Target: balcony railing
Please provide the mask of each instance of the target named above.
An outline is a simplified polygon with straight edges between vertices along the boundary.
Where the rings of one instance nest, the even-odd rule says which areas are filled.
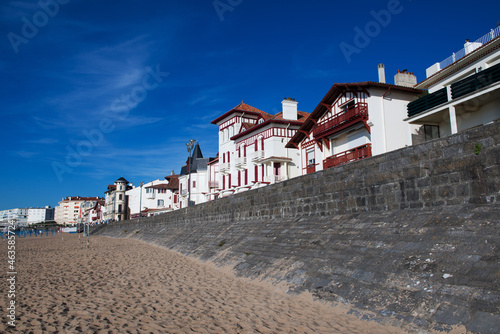
[[[329,157],[323,160],[323,168],[325,169],[333,167],[350,162],[366,158],[372,156],[371,144],[366,144],[337,154]]]
[[[183,189],[181,192],[181,196],[186,196],[188,194],[188,190],[187,189]]]
[[[252,160],[255,161],[256,161],[260,160],[264,158],[265,154],[264,150],[259,150],[257,151],[256,151]]]
[[[209,181],[209,187],[212,188],[218,188],[219,186],[219,181]]]
[[[311,165],[307,165],[306,169],[306,173],[308,174],[313,173],[316,171],[316,164],[309,164]]]
[[[236,162],[235,165],[237,168],[244,169],[246,168],[247,160],[247,158],[245,157],[238,157],[240,158],[236,158]]]
[[[451,85],[451,93],[453,100],[460,97],[496,82],[500,81],[500,63],[476,74],[456,82]]]
[[[359,122],[368,120],[368,110],[367,103],[362,103],[360,102],[351,107],[344,112],[337,114],[322,122],[318,124],[314,127],[313,132],[315,138],[320,138],[331,134],[346,128],[354,124]]]
[[[410,117],[432,108],[443,103],[446,103],[448,100],[446,88],[437,91],[431,94],[426,95],[412,102],[408,103],[407,108],[408,113],[408,117]]]
[[[230,163],[228,162],[224,162],[226,163],[221,163],[220,166],[220,171],[222,172],[226,172],[230,170]]]
[[[497,27],[474,42],[469,46],[462,49],[458,51],[451,56],[444,60],[439,63],[439,69],[443,69],[448,66],[462,58],[472,51],[476,48],[485,44],[492,40],[500,35],[500,27]]]

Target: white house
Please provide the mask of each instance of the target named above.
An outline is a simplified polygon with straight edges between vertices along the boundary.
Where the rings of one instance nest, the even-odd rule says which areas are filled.
[[[175,209],[174,203],[177,196],[172,189],[170,184],[172,180],[161,180],[157,179],[126,191],[130,213],[130,217],[131,219],[150,216],[171,211]]]
[[[181,172],[178,178],[179,186],[179,192],[180,196],[179,201],[179,207],[182,208],[187,207],[189,202],[193,205],[202,203],[208,201],[207,193],[209,192],[208,173],[207,164],[216,158],[204,158],[198,143],[197,142],[191,155],[188,159],[186,164],[182,167]]]
[[[104,198],[98,198],[94,199],[87,200],[80,204],[80,222],[85,224],[92,223],[96,223],[102,221],[103,217],[102,213],[105,202]]]
[[[428,94],[409,104],[407,109],[408,113],[407,121],[411,124],[419,126],[419,130],[411,133],[414,143],[449,135],[477,126],[495,121],[500,119],[500,29],[499,26],[474,42],[466,41],[463,48],[446,59],[429,67],[426,72],[427,78],[414,87],[421,89],[428,89]]]
[[[300,151],[302,175],[331,167],[395,150],[412,144],[408,139],[408,125],[405,121],[407,104],[417,98],[422,92],[410,86],[416,83],[416,77],[405,70],[395,75],[395,85],[385,83],[385,76],[383,64],[379,64],[379,82],[335,83],[285,147],[296,148]]]
[[[285,148],[287,143],[301,126],[309,114],[297,110],[297,101],[286,97],[282,102],[282,112],[272,115],[242,102],[242,103],[211,122],[219,126],[219,142],[218,173],[210,176],[218,178],[218,187],[216,191],[212,191],[211,195],[222,197],[235,193],[288,179],[292,177],[300,175],[300,157],[296,150]]]
[[[129,218],[128,202],[128,198],[126,196],[126,191],[132,188],[132,187],[126,179],[121,177],[115,181],[113,185],[108,185],[108,189],[105,193],[105,203],[103,213],[103,219],[106,221],[116,221],[125,220]]]

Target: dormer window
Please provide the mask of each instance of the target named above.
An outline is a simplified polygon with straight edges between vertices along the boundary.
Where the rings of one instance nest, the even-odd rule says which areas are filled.
[[[258,121],[258,124],[260,124],[264,122],[264,121],[261,117]]]

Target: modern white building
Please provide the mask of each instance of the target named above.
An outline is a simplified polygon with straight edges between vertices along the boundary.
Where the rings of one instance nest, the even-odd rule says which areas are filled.
[[[237,106],[211,122],[219,126],[219,150],[218,163],[210,174],[210,178],[218,177],[218,180],[210,179],[218,182],[218,188],[210,191],[210,197],[223,197],[239,192],[288,179],[300,175],[300,157],[298,151],[284,147],[301,126],[309,114],[296,109],[298,102],[291,98],[285,98],[282,102],[282,111],[275,115],[270,114],[242,102]]]
[[[416,83],[416,77],[405,70],[396,73],[394,85],[385,83],[384,65],[379,64],[379,82],[335,83],[286,146],[290,148],[296,148],[300,153],[302,174],[306,174],[398,149],[412,144],[408,138],[409,126],[404,120],[408,103],[416,99],[423,92],[410,87]]]
[[[27,208],[16,208],[12,209],[4,210],[0,211],[0,221],[5,222],[11,221],[15,221],[18,225],[27,225],[28,223],[28,215],[29,209]]]
[[[54,213],[55,209],[48,206],[44,208],[28,208],[28,217],[27,221],[28,225],[36,224],[41,222],[50,221],[54,220]]]
[[[150,216],[171,211],[177,208],[176,206],[178,195],[174,186],[171,184],[173,177],[177,175],[171,175],[169,179],[163,180],[158,179],[138,186],[126,191],[131,219]]]
[[[449,135],[477,126],[500,120],[500,26],[473,42],[465,41],[464,48],[454,53],[448,58],[429,67],[426,72],[427,78],[414,87],[428,90],[428,94],[409,104],[407,109],[408,113],[407,121],[411,124],[419,126],[417,130],[410,133],[414,144],[424,141]]]

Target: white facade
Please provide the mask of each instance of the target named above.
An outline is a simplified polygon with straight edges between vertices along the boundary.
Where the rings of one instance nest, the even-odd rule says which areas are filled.
[[[143,217],[149,216],[174,210],[176,207],[174,201],[176,197],[175,191],[169,188],[169,180],[160,180],[158,179],[153,181],[146,183],[141,186],[137,186],[127,191],[128,201],[131,219],[137,218],[141,217],[141,212]]]
[[[72,197],[67,197],[62,199],[59,204],[55,209],[55,214],[54,220],[59,224],[74,224],[82,222],[81,212],[81,205],[86,202],[102,201],[102,198],[96,197],[86,197],[74,196]]]
[[[17,222],[17,224],[23,225],[28,223],[28,215],[29,209],[27,208],[16,208],[12,209],[4,210],[0,211],[0,221],[4,222],[11,221],[13,220]]]
[[[408,123],[419,126],[417,130],[410,133],[414,143],[445,136],[459,132],[463,130],[489,123],[500,119],[500,82],[499,78],[500,68],[500,26],[493,30],[473,43],[466,41],[464,48],[443,61],[435,64],[427,69],[427,78],[414,87],[421,89],[428,89],[428,95],[422,97],[408,106]]]
[[[374,82],[334,84],[330,90],[304,123],[300,130],[286,146],[298,148],[301,156],[301,168],[302,174],[306,174],[343,164],[349,162],[381,154],[404,147],[411,144],[407,135],[409,126],[405,121],[407,104],[415,99],[422,92],[413,88]]]
[[[130,213],[128,207],[128,198],[126,195],[126,191],[132,188],[132,187],[126,179],[121,177],[115,181],[113,185],[108,185],[108,189],[105,193],[105,201],[103,213],[103,220],[108,222],[111,221],[119,221],[129,219]]]
[[[28,220],[27,218],[28,225],[36,224],[42,222],[53,220],[54,220],[54,209],[49,207],[44,207],[46,208],[29,208],[28,211]]]
[[[307,117],[308,113],[297,111],[297,103],[294,99],[286,98],[282,101],[283,111],[275,115],[271,115],[263,111],[243,103],[213,121],[212,124],[217,124],[219,128],[219,153],[218,162],[210,169],[210,181],[217,182],[218,188],[210,190],[210,198],[222,197],[284,180],[300,175],[300,153],[293,149],[285,148],[286,143],[290,140]]]
[[[210,190],[209,183],[209,170],[207,165],[215,159],[213,158],[204,158],[198,143],[197,143],[194,148],[191,155],[188,159],[187,163],[182,167],[181,172],[178,178],[179,186],[179,207],[182,208],[187,207],[190,200],[192,206],[193,205],[203,203],[209,200],[209,194]]]

